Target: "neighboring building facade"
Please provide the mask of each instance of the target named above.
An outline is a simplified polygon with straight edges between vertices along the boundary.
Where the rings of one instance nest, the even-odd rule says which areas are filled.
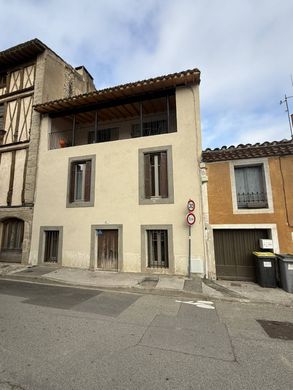
[[[53,101],[38,105],[34,108],[42,115],[36,198],[30,259],[31,264],[48,264],[104,270],[177,274],[186,274],[188,269],[188,229],[185,218],[187,213],[186,204],[191,197],[195,202],[197,221],[192,230],[192,248],[191,255],[192,271],[203,273],[205,252],[201,204],[201,182],[200,169],[201,137],[199,103],[200,71],[192,70],[110,88],[66,99]]]
[[[207,194],[204,211],[207,235],[207,265],[209,277],[244,280],[255,280],[255,261],[251,252],[261,250],[259,239],[272,239],[272,249],[268,240],[261,243],[276,253],[293,253],[293,141],[282,140],[284,141],[250,145],[252,144],[218,148],[213,150],[207,148],[202,155],[202,170],[207,171],[208,181],[203,190]]]
[[[33,110],[33,105],[52,99],[67,97],[75,94],[87,92],[94,89],[92,80],[83,67],[75,69],[66,63],[38,39],[35,39],[0,52],[0,261],[28,263],[34,202],[35,185],[37,166],[40,124],[40,114]]]

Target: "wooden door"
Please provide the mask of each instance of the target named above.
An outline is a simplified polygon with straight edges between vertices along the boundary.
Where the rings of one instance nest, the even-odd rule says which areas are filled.
[[[98,235],[98,248],[97,263],[97,267],[104,270],[113,270],[118,271],[118,230],[106,229],[104,230],[99,230]]]
[[[221,279],[240,280],[255,281],[256,274],[255,269],[255,259],[252,252],[260,250],[259,243],[259,239],[263,238],[264,239],[268,238],[268,231],[264,229],[214,229],[214,245],[217,277]]]

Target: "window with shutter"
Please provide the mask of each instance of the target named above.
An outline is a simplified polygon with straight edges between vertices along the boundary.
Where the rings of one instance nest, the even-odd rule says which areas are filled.
[[[254,165],[256,166],[234,167],[236,188],[237,200],[237,205],[239,209],[252,208],[268,208],[268,203],[263,169],[263,165]]]
[[[68,196],[67,207],[73,207],[94,206],[94,178],[95,156],[90,156],[90,158],[81,159],[77,158],[71,158],[69,161],[69,175],[68,192]]]
[[[172,153],[171,145],[160,150],[160,148],[141,149],[139,152],[139,170],[140,204],[169,203],[174,203],[172,168]]]

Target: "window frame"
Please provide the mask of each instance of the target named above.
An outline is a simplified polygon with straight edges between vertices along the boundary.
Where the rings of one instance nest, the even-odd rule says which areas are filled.
[[[68,172],[67,189],[66,206],[67,208],[78,207],[94,207],[95,193],[95,155],[88,155],[86,156],[82,156],[69,158],[68,163]],[[71,200],[72,191],[76,192],[76,184],[74,183],[74,191],[72,188],[72,166],[79,163],[86,164],[89,160],[91,163],[90,186],[90,198],[88,201],[82,200]],[[76,183],[76,176],[74,173],[74,181]]]
[[[24,236],[24,221],[18,218],[13,217],[11,218],[7,218],[2,221],[2,228],[1,245],[0,252],[7,252],[22,253],[23,242]],[[16,247],[17,242],[20,245]],[[14,245],[11,247],[12,241]]]
[[[38,259],[38,263],[42,265],[51,266],[62,265],[62,258],[63,236],[63,226],[40,226],[39,243]],[[46,232],[48,232],[49,231],[58,231],[58,241],[57,258],[57,262],[45,262],[44,259],[45,252],[46,238]]]
[[[175,267],[174,266],[174,259],[173,236],[173,224],[167,224],[165,225],[141,225],[141,272],[148,273],[152,273],[156,272],[166,274],[174,274]],[[168,267],[148,267],[148,231],[154,230],[163,230],[167,231],[167,237],[168,259]]]
[[[174,204],[174,194],[173,173],[172,150],[172,145],[163,146],[139,149],[139,204],[143,205],[156,204]],[[155,196],[146,197],[145,184],[146,177],[145,176],[145,156],[149,154],[158,154],[166,151],[167,169],[167,185],[168,193],[167,197]]]
[[[267,158],[254,158],[256,159],[238,160],[230,161],[229,163],[232,198],[233,214],[261,214],[272,213],[274,212],[273,203],[271,183],[270,178],[269,164]],[[235,168],[240,168],[259,166],[262,166],[263,180],[263,184],[266,191],[267,197],[267,201],[268,207],[264,208],[238,208],[237,193],[235,173]]]

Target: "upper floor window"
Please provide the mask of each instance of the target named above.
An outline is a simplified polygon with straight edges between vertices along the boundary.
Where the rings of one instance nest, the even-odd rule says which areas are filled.
[[[158,147],[146,149],[141,149],[139,152],[139,178],[140,202],[141,204],[164,203],[173,203],[174,199],[173,190],[173,182],[171,146],[163,147],[162,148]]]
[[[6,73],[2,73],[1,75],[0,73],[0,88],[2,88],[6,86],[7,78],[7,77]]]
[[[167,151],[160,151],[162,152],[148,153],[144,154],[145,183],[145,197],[148,198],[154,197],[159,198],[168,198],[168,180],[167,157]]]
[[[94,202],[94,168],[95,156],[88,156],[81,159],[75,158],[70,159],[69,164],[69,171],[68,196],[67,207],[74,207],[93,206]]]
[[[167,120],[156,120],[154,121],[144,122],[142,126],[142,135],[141,132],[140,124],[136,124],[132,125],[131,136],[134,137],[144,136],[157,135],[161,134],[168,133],[168,124]]]
[[[237,204],[238,209],[263,208],[268,208],[268,203],[266,187],[264,173],[264,169],[262,164],[260,165],[236,166],[234,167],[236,188]]]

